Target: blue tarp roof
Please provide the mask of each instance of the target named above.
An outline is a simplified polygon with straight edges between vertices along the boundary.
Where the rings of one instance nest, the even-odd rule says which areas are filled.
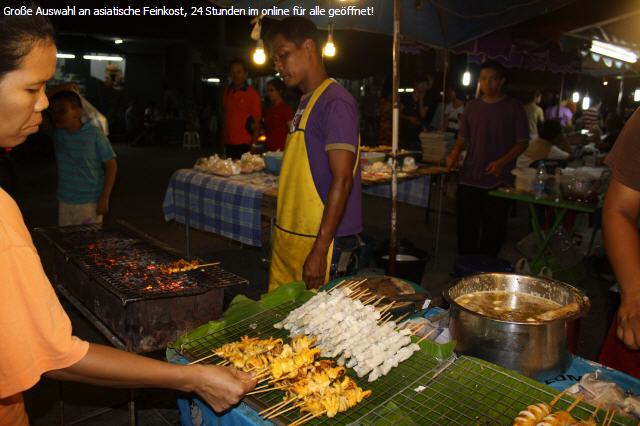
[[[555,10],[570,3],[575,0],[401,0],[401,35],[436,47],[450,48],[469,41],[491,32]],[[393,0],[319,0],[315,1],[295,0],[268,1],[226,0],[213,0],[215,4],[222,7],[234,6],[244,8],[249,7],[262,9],[274,7],[292,10],[295,5],[306,8],[305,16],[312,19],[320,28],[326,28],[332,22],[335,29],[350,29],[388,34],[393,33]],[[352,6],[360,10],[371,8],[373,16],[340,15],[329,17],[329,9],[340,11],[349,11],[348,6]],[[328,13],[324,16],[309,16],[310,12],[317,5]]]

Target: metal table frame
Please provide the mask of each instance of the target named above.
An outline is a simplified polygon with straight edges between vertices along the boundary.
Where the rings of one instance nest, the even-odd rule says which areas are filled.
[[[532,273],[537,274],[543,267],[548,266],[545,257],[545,253],[555,233],[562,224],[567,212],[571,211],[582,213],[592,214],[598,211],[601,207],[600,205],[592,204],[579,203],[566,200],[557,200],[546,197],[537,198],[532,194],[516,192],[515,190],[508,188],[489,191],[489,195],[493,196],[527,203],[530,214],[530,221],[537,243],[537,248],[536,253],[530,264],[532,269]],[[554,219],[547,233],[540,226],[536,212],[535,206],[552,207]],[[589,244],[589,252],[591,249],[594,241],[597,228],[594,227]]]

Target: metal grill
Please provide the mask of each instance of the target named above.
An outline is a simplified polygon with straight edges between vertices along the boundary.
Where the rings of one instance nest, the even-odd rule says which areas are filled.
[[[511,424],[519,411],[534,403],[552,400],[556,393],[552,389],[530,379],[489,363],[470,357],[454,358],[441,362],[422,352],[417,352],[411,358],[392,370],[389,374],[372,383],[357,378],[353,370],[348,369],[348,373],[364,389],[372,389],[372,395],[357,406],[331,419],[324,416],[307,423],[313,425],[335,424],[390,426],[455,425],[494,426]],[[273,328],[273,324],[285,318],[289,311],[297,307],[300,303],[289,302],[227,326],[221,330],[189,342],[180,348],[181,354],[191,360],[201,359],[211,354],[211,350],[246,335],[263,338],[270,337],[288,338],[288,331]],[[284,392],[274,391],[246,397],[247,403],[258,410],[275,405],[283,399]],[[576,418],[587,419],[595,408],[585,404],[580,404],[571,412]],[[300,418],[298,409],[271,420],[279,424],[288,424]],[[570,397],[564,397],[555,406],[560,409],[565,408],[574,400]],[[612,424],[619,426],[636,424],[632,421],[617,417]],[[216,363],[218,358],[209,358],[205,363]],[[598,414],[598,421],[603,421],[605,412]]]
[[[88,273],[106,289],[120,299],[123,304],[136,301],[179,296],[198,295],[206,292],[213,288],[218,288],[236,285],[247,285],[248,281],[217,266],[170,274],[163,273],[158,269],[159,265],[176,261],[177,257],[144,240],[139,239],[119,230],[102,230],[98,224],[46,229],[40,230],[73,262]]]

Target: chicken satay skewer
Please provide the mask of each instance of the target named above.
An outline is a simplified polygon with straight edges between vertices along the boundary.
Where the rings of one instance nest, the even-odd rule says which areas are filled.
[[[321,412],[315,414],[311,413],[310,413],[303,417],[295,421],[288,426],[301,426],[315,418],[319,417],[325,414],[326,414],[326,410]]]
[[[293,410],[301,407],[306,404],[304,401],[295,405],[272,413],[266,416],[263,417],[266,419],[271,419],[279,416]]]
[[[297,400],[297,397],[292,397],[290,398],[286,398],[282,401],[272,406],[268,407],[264,409],[258,413],[261,417],[268,413],[283,407]]]
[[[191,365],[196,364],[211,358],[217,355],[214,353],[211,354],[206,356],[188,363],[188,365]]]

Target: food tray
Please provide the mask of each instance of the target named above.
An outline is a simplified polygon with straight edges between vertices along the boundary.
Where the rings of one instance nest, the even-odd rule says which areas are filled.
[[[411,426],[436,425],[462,425],[487,426],[510,425],[519,411],[536,402],[548,402],[557,394],[555,390],[517,373],[484,361],[469,357],[452,358],[447,360],[437,360],[421,350],[386,375],[372,383],[359,379],[352,369],[347,369],[347,374],[356,380],[360,387],[372,390],[372,395],[357,406],[330,419],[325,416],[311,421],[305,425]],[[210,355],[211,350],[225,343],[237,340],[245,334],[262,338],[273,337],[288,338],[288,331],[273,328],[273,324],[284,319],[290,311],[301,304],[297,302],[288,302],[229,325],[221,330],[196,339],[181,346],[179,352],[191,361]],[[284,392],[275,391],[248,396],[244,401],[258,411],[274,405],[282,400]],[[571,412],[576,418],[587,419],[594,408],[587,404],[580,404]],[[300,418],[298,409],[271,420],[278,424],[288,424]],[[635,421],[617,417],[612,426],[635,425]],[[569,396],[561,399],[557,404],[557,408],[566,408],[574,399]],[[220,360],[214,357],[203,362],[214,364]],[[602,420],[605,414],[601,412],[597,420]]]

